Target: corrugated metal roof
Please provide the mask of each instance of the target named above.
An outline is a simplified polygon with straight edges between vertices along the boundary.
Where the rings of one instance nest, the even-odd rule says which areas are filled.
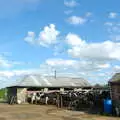
[[[13,84],[9,87],[16,86],[25,87],[23,86],[30,87],[28,86],[33,87],[79,87],[90,86],[90,85],[87,80],[86,80],[82,78],[63,77],[58,77],[54,78],[53,76],[49,76],[33,75],[26,75],[28,76],[24,76],[16,80],[16,83]]]
[[[113,76],[109,81],[110,82],[120,82],[120,73],[117,73],[114,75]]]

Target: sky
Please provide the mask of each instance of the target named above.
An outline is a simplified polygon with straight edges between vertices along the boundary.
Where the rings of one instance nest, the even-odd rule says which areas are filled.
[[[88,80],[92,84],[106,84],[111,77],[117,72],[120,72],[120,10],[119,6],[120,2],[119,0],[99,0],[101,1],[93,0],[90,1],[86,0],[10,0],[1,0],[0,3],[0,87],[4,87],[11,83],[13,77],[29,74],[54,75],[54,71],[57,70],[57,76],[77,77],[81,77]]]

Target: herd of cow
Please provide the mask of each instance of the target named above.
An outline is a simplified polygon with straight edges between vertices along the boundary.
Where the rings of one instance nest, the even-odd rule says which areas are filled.
[[[66,91],[62,92],[58,91],[46,92],[33,92],[32,94],[28,94],[27,99],[28,102],[32,104],[47,104],[56,105],[58,107],[65,107],[69,109],[76,110],[85,109],[83,108],[94,109],[96,111],[95,109],[99,108],[101,112],[103,108],[103,100],[109,98],[110,98],[110,92],[105,90],[80,90],[78,91]]]

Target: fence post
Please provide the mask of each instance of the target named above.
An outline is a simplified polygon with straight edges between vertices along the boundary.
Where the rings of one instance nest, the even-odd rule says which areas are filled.
[[[62,109],[63,105],[63,102],[62,95],[60,95],[61,107]]]

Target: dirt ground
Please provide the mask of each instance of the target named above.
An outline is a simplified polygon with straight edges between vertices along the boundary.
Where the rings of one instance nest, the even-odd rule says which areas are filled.
[[[22,105],[12,105],[4,104],[0,104],[0,120],[120,120],[120,118],[114,117],[108,117],[96,115],[92,115],[82,112],[75,111],[71,111],[63,109],[59,109],[54,106],[37,105],[28,105],[30,104]]]

